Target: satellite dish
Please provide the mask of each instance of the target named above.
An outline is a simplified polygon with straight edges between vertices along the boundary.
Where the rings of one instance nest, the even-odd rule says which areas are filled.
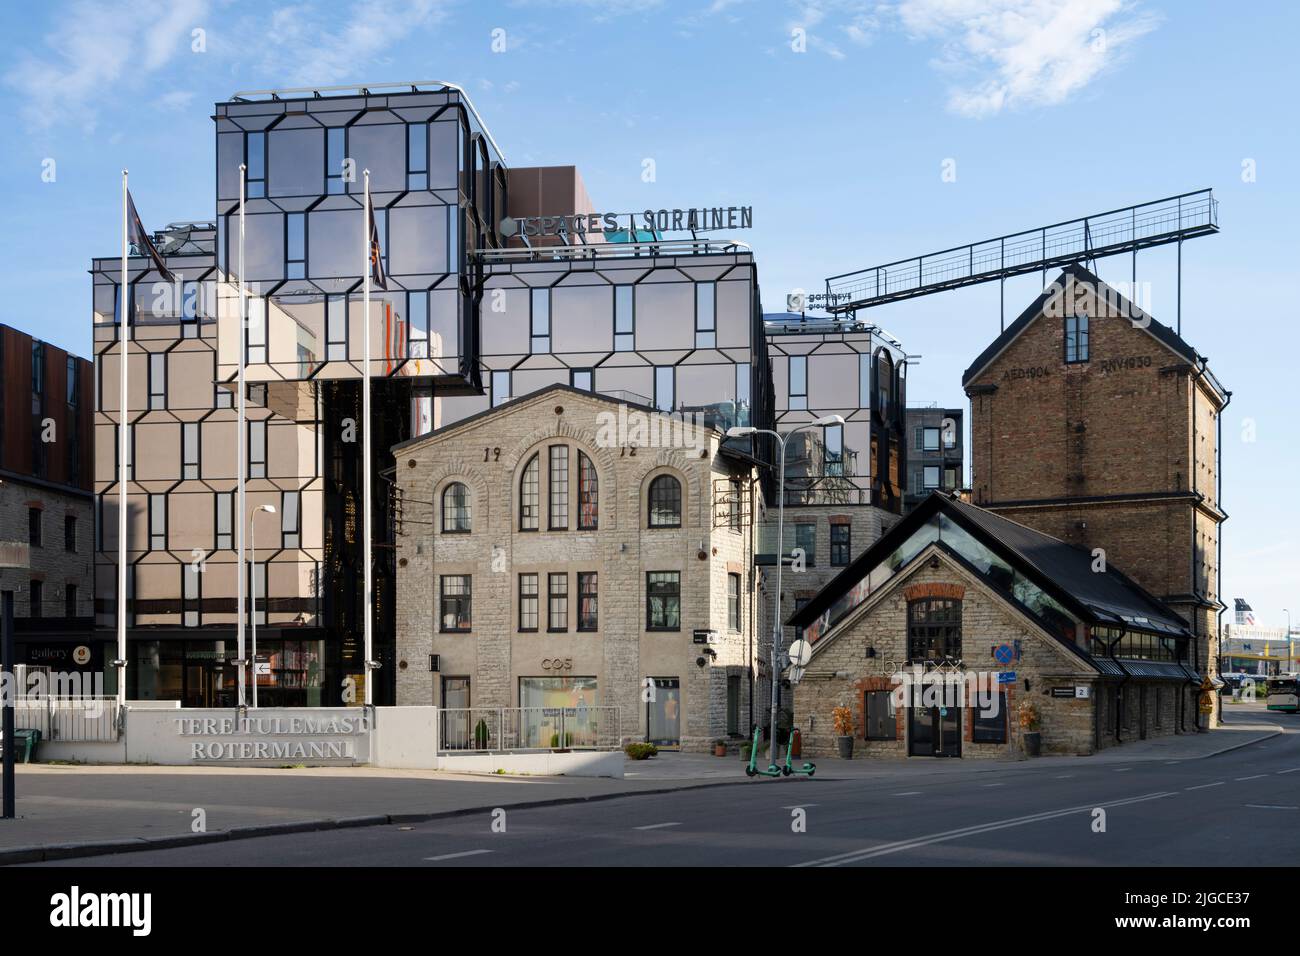
[[[810,660],[812,652],[811,645],[806,640],[798,639],[791,643],[788,652],[791,666],[801,668],[806,667]]]

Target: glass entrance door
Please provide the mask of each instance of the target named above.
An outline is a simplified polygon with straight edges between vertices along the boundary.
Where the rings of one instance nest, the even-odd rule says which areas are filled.
[[[471,745],[470,735],[470,679],[466,677],[443,677],[441,690],[442,738],[444,746],[450,749],[465,749]],[[490,742],[485,739],[477,742],[484,744]],[[484,734],[480,732],[479,737],[484,738]]]
[[[908,756],[948,756],[959,757],[961,753],[961,709],[956,707],[909,707],[908,712]]]
[[[654,678],[654,699],[647,703],[647,741],[659,747],[672,748],[680,748],[680,678]]]

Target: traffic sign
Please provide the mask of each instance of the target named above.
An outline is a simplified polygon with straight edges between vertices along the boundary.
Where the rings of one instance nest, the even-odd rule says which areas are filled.
[[[1008,671],[1006,672],[999,672],[998,677],[998,683],[1002,684],[1015,682],[1017,678],[1016,672],[1012,671]]]
[[[1013,648],[1007,644],[1001,644],[995,648],[994,653],[995,660],[1002,665],[1010,664],[1013,658]]]

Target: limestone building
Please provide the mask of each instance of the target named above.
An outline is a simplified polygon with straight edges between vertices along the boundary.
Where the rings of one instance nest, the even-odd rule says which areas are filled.
[[[397,704],[442,706],[444,747],[554,747],[559,710],[589,713],[572,744],[645,740],[667,747],[703,750],[715,739],[744,734],[761,717],[756,662],[767,657],[767,642],[756,626],[754,502],[761,495],[758,462],[710,426],[564,385],[551,385],[394,447],[399,524],[397,539]],[[498,739],[497,708],[520,709],[520,725],[504,743]]]
[[[962,381],[971,404],[972,500],[982,507],[1080,547],[1120,567],[1187,621],[1192,633],[1191,664],[1203,676],[1216,674],[1218,619],[1224,607],[1219,595],[1219,525],[1227,517],[1220,504],[1220,416],[1231,397],[1208,368],[1207,360],[1173,330],[1161,324],[1081,265],[1070,266],[967,368]]]
[[[1043,753],[1087,754],[1137,738],[1194,731],[1200,676],[1191,661],[1192,630],[1186,621],[1112,565],[1098,572],[1090,553],[990,511],[935,492],[789,620],[812,645],[812,657],[794,691],[795,722],[812,754],[835,753],[834,708],[849,708],[856,756],[998,757],[1022,751],[1019,708],[1028,702],[1038,712]]]

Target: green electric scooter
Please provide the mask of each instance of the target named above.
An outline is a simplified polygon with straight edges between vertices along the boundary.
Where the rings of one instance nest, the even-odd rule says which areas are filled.
[[[784,771],[777,764],[770,764],[767,769],[759,769],[757,765],[759,750],[760,727],[756,726],[754,728],[750,760],[745,769],[746,775],[752,778],[757,775],[762,775],[772,777],[778,777],[791,771]]]
[[[816,767],[813,763],[805,761],[800,769],[792,766],[792,757],[794,736],[798,728],[791,728],[790,737],[787,747],[785,763],[781,771],[783,775],[788,776],[795,774],[802,774],[811,777],[815,774]]]

